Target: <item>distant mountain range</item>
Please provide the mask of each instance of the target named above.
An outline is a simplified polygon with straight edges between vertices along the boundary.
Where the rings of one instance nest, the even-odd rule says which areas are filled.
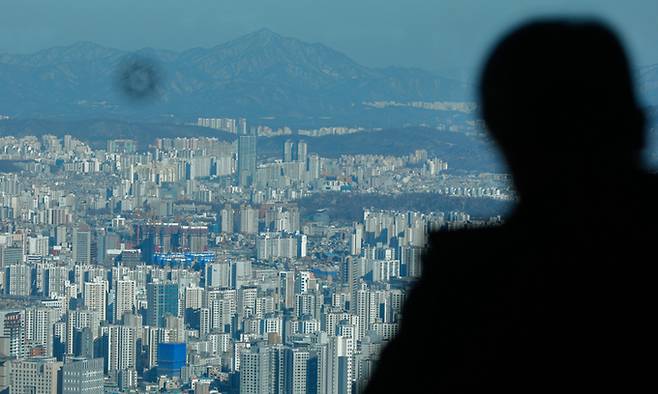
[[[393,67],[387,68],[371,68],[360,65],[345,55],[324,45],[281,36],[266,28],[212,48],[195,48],[180,53],[149,48],[131,52],[108,48],[87,42],[44,50],[31,54],[0,54],[0,113],[25,118],[101,118],[116,117],[135,120],[158,119],[167,114],[184,119],[199,116],[222,116],[295,120],[334,118],[347,121],[379,116],[384,110],[364,112],[366,101],[430,101],[468,101],[469,89],[467,84],[418,69]],[[160,77],[153,99],[140,102],[126,98],[118,83],[124,66],[132,61],[144,62],[155,70]]]
[[[344,54],[318,43],[308,43],[263,29],[211,48],[194,48],[180,53],[148,48],[133,52],[108,48],[89,42],[81,42],[65,47],[56,47],[29,54],[0,54],[0,114],[23,118],[58,118],[62,119],[114,118],[137,121],[175,119],[187,121],[198,116],[246,117],[255,121],[265,117],[271,125],[309,126],[327,124],[355,124],[385,127],[398,126],[412,119],[420,123],[436,118],[436,112],[402,107],[372,108],[363,102],[388,101],[402,103],[415,102],[472,101],[472,89],[468,84],[418,69],[394,67],[384,68],[370,68],[359,64]],[[131,101],[121,88],[122,71],[133,60],[153,67],[160,77],[150,100]],[[658,105],[658,64],[638,70],[640,89],[650,104]]]

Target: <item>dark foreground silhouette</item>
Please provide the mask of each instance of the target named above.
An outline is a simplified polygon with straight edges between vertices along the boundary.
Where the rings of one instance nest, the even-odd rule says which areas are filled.
[[[481,81],[481,106],[487,126],[505,155],[521,201],[505,225],[495,228],[434,233],[423,261],[423,276],[407,298],[399,334],[385,349],[366,392],[455,392],[475,390],[483,392],[566,392],[604,388],[632,392],[655,386],[653,368],[656,343],[654,266],[658,249],[658,183],[640,168],[640,155],[644,141],[644,118],[635,97],[627,60],[621,45],[610,30],[595,21],[544,21],[528,24],[510,33],[494,50],[485,64]]]

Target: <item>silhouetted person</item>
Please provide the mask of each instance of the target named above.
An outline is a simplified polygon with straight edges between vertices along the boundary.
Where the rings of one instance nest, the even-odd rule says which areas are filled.
[[[423,261],[423,275],[406,300],[399,334],[385,349],[366,392],[460,392],[474,390],[485,392],[564,392],[622,388],[627,392],[636,392],[646,384],[653,387],[656,326],[654,322],[654,268],[658,247],[658,190],[655,179],[641,170],[640,155],[644,142],[644,117],[635,97],[628,63],[620,42],[608,28],[594,21],[545,21],[528,24],[507,35],[486,61],[480,84],[481,108],[486,124],[506,157],[520,201],[506,223],[499,227],[434,233]]]

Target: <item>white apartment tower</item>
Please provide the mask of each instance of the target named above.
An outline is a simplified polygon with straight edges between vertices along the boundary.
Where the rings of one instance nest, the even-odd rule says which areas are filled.
[[[107,362],[108,372],[116,372],[135,368],[136,358],[136,329],[133,327],[120,326],[115,325],[108,327],[107,356]]]
[[[96,277],[92,282],[85,282],[84,285],[83,296],[84,304],[89,310],[97,313],[100,320],[106,320],[108,283],[107,281]]]
[[[124,279],[116,281],[116,288],[114,308],[114,322],[120,322],[125,312],[132,313],[135,302],[135,289],[136,285],[134,280]]]

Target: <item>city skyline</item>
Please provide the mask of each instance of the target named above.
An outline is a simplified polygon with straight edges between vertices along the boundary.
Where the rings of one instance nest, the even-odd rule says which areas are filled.
[[[284,140],[275,157],[258,157],[258,140],[274,139],[273,131],[250,126],[245,119],[200,118],[198,122],[236,134],[236,143],[211,137],[157,138],[146,148],[129,139],[111,139],[96,149],[70,135],[0,137],[0,160],[22,162],[14,172],[0,173],[0,384],[19,394],[36,387],[36,393],[78,394],[87,387],[95,394],[110,390],[182,389],[201,394],[201,387],[235,393],[286,392],[327,394],[357,392],[364,389],[382,347],[396,334],[407,290],[422,273],[420,255],[431,230],[481,227],[502,222],[504,212],[470,214],[470,203],[511,203],[515,197],[504,175],[450,173],[449,163],[421,149],[401,155],[343,155],[337,158],[321,157],[307,142],[328,133],[340,138],[367,131],[336,128],[298,134],[306,139]],[[440,205],[443,211],[414,202],[411,209],[385,209],[358,205],[356,216],[350,218],[306,207],[305,199],[325,195],[344,201],[355,195],[375,195],[382,200],[401,193],[411,196],[414,191],[455,203]]]
[[[649,245],[656,215],[648,208],[655,189],[651,178],[658,169],[658,57],[657,2],[645,0],[624,4],[614,0],[381,0],[244,0],[5,1],[0,7],[0,391],[12,394],[104,394],[178,392],[188,394],[360,394],[365,390],[406,392],[443,384],[519,383],[538,375],[553,380],[551,347],[558,361],[587,341],[569,331],[580,326],[596,331],[602,324],[586,322],[590,305],[605,322],[612,315],[626,317],[637,297],[628,291],[624,303],[610,303],[622,293],[600,291],[618,279],[624,259],[642,261],[640,244]],[[613,32],[589,19],[529,24],[488,54],[489,47],[505,32],[531,17],[554,15],[600,17],[622,32],[632,58],[628,71]],[[597,254],[596,291],[580,292],[582,279],[593,277],[586,259]],[[630,364],[627,357],[601,357],[585,348],[602,365]],[[571,328],[562,311],[569,310],[584,319]],[[614,331],[607,327],[590,345],[597,346]],[[567,289],[563,304],[554,294],[557,287]],[[624,234],[633,234],[632,242],[615,246]],[[575,356],[572,371],[578,375],[582,367]],[[605,299],[597,309],[591,295]],[[580,274],[564,276],[563,266]],[[480,63],[487,59],[480,85]]]

